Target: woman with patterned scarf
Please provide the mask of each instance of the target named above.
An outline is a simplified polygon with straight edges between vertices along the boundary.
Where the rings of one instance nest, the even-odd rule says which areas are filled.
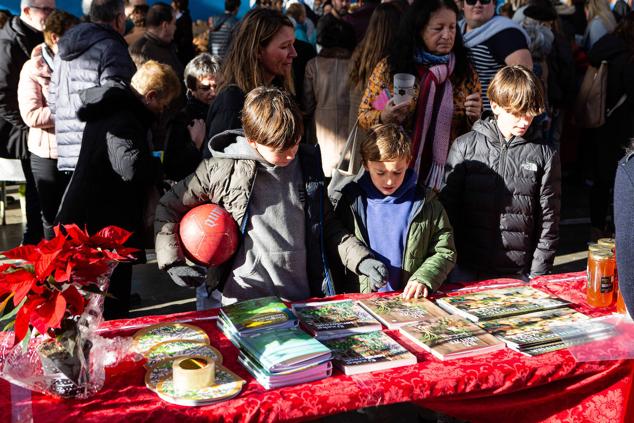
[[[457,25],[458,10],[453,0],[416,0],[401,22],[394,46],[389,56],[378,63],[368,81],[359,110],[359,125],[366,130],[378,123],[401,123],[411,137],[413,157],[410,166],[417,172],[419,181],[436,190],[440,188],[444,173],[444,167],[451,142],[457,137],[469,131],[472,123],[480,117],[482,106],[480,95],[481,86],[476,73],[468,61]],[[408,73],[416,76],[413,98],[410,102],[395,104],[393,99],[387,100],[393,93],[393,76],[398,73]]]

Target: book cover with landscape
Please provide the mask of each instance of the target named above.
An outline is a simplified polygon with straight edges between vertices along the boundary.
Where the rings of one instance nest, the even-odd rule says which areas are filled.
[[[437,306],[431,301],[425,298],[405,300],[398,294],[393,296],[382,296],[359,300],[358,303],[390,330],[397,329],[404,325],[437,317],[443,317],[449,314]]]
[[[439,306],[452,314],[457,314],[475,322],[499,318],[521,314],[567,306],[569,302],[528,286],[513,287],[489,290],[464,295],[444,297],[436,301]]]
[[[400,332],[415,343],[441,360],[453,359],[488,353],[504,348],[505,344],[473,323],[458,316],[448,316],[435,319],[429,322],[421,322],[401,327]]]
[[[480,327],[493,335],[498,337],[506,342],[509,347],[521,349],[561,341],[560,337],[550,329],[550,325],[571,323],[582,320],[587,320],[588,317],[570,308],[563,308],[541,311],[504,318],[479,322]]]
[[[287,306],[277,297],[272,296],[243,301],[227,306],[221,308],[220,317],[225,325],[229,326],[232,331],[242,334],[264,329],[297,326],[297,319]]]
[[[380,330],[368,333],[360,334],[324,341],[324,344],[332,350],[335,366],[341,369],[346,375],[350,375],[375,371],[416,364],[417,360],[415,356],[394,340]]]
[[[337,301],[329,301],[298,304],[293,304],[292,308],[306,330],[318,339],[323,340],[346,336],[350,334],[370,332],[377,330],[381,330],[381,324],[375,319],[363,308],[351,300],[339,300]]]

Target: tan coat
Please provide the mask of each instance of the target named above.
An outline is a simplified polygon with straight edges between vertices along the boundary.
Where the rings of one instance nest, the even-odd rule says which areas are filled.
[[[55,139],[54,119],[48,106],[48,91],[51,75],[51,70],[42,56],[42,49],[46,44],[40,44],[34,48],[31,57],[24,65],[21,71],[18,87],[18,98],[20,114],[25,123],[30,128],[28,138],[28,150],[39,157],[57,159],[57,146]]]
[[[337,164],[341,152],[345,145],[349,131],[348,117],[350,104],[349,99],[348,74],[349,58],[335,57],[325,57],[319,56],[310,60],[306,67],[304,85],[304,104],[308,115],[313,117],[309,128],[309,142],[320,144],[323,171],[326,177],[331,177],[332,169]]]

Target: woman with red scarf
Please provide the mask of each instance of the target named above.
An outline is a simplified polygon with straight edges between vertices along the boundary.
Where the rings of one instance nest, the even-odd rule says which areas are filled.
[[[366,130],[377,123],[398,123],[403,125],[411,137],[413,157],[410,166],[417,172],[419,181],[436,190],[440,188],[444,173],[444,167],[451,142],[457,137],[469,131],[472,123],[480,117],[482,106],[480,95],[480,84],[477,75],[468,60],[457,25],[458,10],[453,0],[416,0],[402,21],[390,55],[378,63],[368,81],[359,110],[359,125]],[[393,98],[388,99],[393,93],[393,76],[399,73],[408,73],[416,76],[412,101],[396,104]]]

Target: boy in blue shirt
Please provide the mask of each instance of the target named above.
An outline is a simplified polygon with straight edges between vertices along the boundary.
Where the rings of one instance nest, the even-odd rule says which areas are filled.
[[[427,296],[441,285],[453,267],[456,260],[452,229],[443,207],[433,191],[417,184],[415,172],[408,167],[411,157],[411,142],[401,127],[393,124],[375,125],[360,148],[365,172],[342,189],[341,198],[337,204],[335,211],[348,230],[354,233],[358,239],[362,240],[389,269],[387,283],[383,286],[372,286],[368,278],[347,272],[345,280],[339,290],[346,292],[394,291],[403,290],[403,297],[407,299]]]

